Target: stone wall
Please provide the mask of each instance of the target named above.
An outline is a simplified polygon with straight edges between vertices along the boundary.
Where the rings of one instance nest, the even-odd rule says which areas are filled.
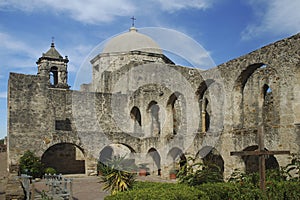
[[[8,146],[9,159],[7,164],[11,167],[18,164],[18,160],[25,150],[32,150],[40,157],[51,147],[57,144],[66,143],[71,144],[82,150],[82,154],[85,158],[85,172],[89,174],[94,172],[100,153],[105,147],[116,144],[123,145],[136,155],[136,162],[142,162],[154,152],[161,159],[161,166],[153,165],[153,172],[158,167],[162,167],[164,162],[171,164],[183,152],[186,156],[207,155],[214,148],[215,156],[224,160],[224,175],[228,177],[234,168],[246,168],[242,158],[229,156],[231,151],[240,151],[257,144],[257,126],[263,122],[265,126],[265,141],[267,150],[289,150],[293,153],[299,153],[300,140],[298,123],[300,122],[300,78],[300,34],[280,41],[205,71],[162,63],[128,62],[118,69],[95,75],[92,85],[88,86],[86,91],[75,91],[49,87],[49,82],[44,77],[11,73],[9,81],[8,104],[8,121],[9,125]],[[281,166],[288,163],[288,157],[279,154],[276,158]],[[98,79],[102,81],[105,93],[94,90],[97,85],[93,85]],[[163,173],[167,173],[167,168],[163,168]],[[174,155],[174,148],[178,154]],[[95,60],[94,67],[98,65]]]

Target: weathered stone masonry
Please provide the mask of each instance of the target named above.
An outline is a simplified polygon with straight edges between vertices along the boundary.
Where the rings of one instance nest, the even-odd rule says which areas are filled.
[[[110,58],[110,52],[104,52],[93,59],[93,79],[91,83],[84,85],[80,91],[71,90],[67,84],[67,58],[62,58],[52,43],[51,49],[38,60],[39,71],[37,75],[28,75],[11,73],[8,86],[8,166],[11,173],[16,169],[20,156],[27,150],[33,151],[49,165],[61,168],[53,163],[56,158],[67,165],[71,163],[77,167],[70,169],[63,169],[65,173],[82,173],[91,174],[95,173],[97,160],[107,152],[111,152],[110,156],[123,154],[129,152],[128,156],[134,158],[137,164],[147,162],[153,174],[157,174],[158,169],[165,177],[169,168],[168,164],[182,160],[191,155],[205,160],[214,156],[218,158],[217,164],[223,166],[225,178],[229,176],[235,168],[247,169],[248,162],[238,157],[231,157],[229,152],[250,149],[255,150],[257,142],[256,134],[258,125],[263,122],[265,127],[265,144],[267,149],[288,150],[299,155],[300,132],[300,34],[297,34],[220,65],[212,69],[204,71],[175,65],[158,51],[152,53],[147,49],[123,49],[123,53],[114,52]],[[276,155],[270,159],[282,167],[290,161],[286,155]],[[125,36],[133,40],[136,35],[129,32]],[[74,161],[68,160],[70,156]]]

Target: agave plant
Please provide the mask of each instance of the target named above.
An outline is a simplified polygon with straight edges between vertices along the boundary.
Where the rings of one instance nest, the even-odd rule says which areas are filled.
[[[137,174],[133,173],[134,169],[134,165],[128,165],[128,161],[127,163],[124,155],[123,157],[115,157],[112,159],[108,160],[105,164],[101,165],[102,176],[101,177],[104,184],[103,190],[110,190],[112,195],[120,191],[125,191],[131,188],[134,182],[135,182],[136,175]]]

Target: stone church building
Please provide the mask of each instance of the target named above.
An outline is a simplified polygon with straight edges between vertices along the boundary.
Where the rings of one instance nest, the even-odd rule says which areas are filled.
[[[171,168],[177,168],[190,156],[206,163],[210,162],[218,165],[227,178],[235,168],[250,172],[257,171],[257,158],[253,156],[230,156],[231,151],[254,151],[258,148],[257,143],[258,127],[262,126],[265,134],[264,141],[266,150],[288,150],[294,154],[299,154],[300,148],[300,34],[276,42],[208,70],[202,70],[177,65],[165,55],[159,45],[151,38],[138,32],[137,28],[131,27],[129,31],[113,38],[106,43],[102,51],[90,61],[92,69],[92,79],[90,83],[81,85],[80,90],[72,90],[68,84],[68,57],[60,54],[52,43],[50,49],[37,60],[37,75],[10,73],[8,88],[8,170],[14,173],[18,168],[19,159],[26,150],[34,151],[46,166],[51,167],[64,174],[84,173],[91,176],[96,173],[98,161],[104,162],[115,156],[125,156],[137,164],[146,164],[150,174],[166,176]],[[266,158],[266,168],[278,168],[290,162],[288,155],[271,155]]]

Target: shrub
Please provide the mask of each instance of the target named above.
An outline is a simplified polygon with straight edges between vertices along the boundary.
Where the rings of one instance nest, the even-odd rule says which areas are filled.
[[[223,182],[223,175],[219,167],[213,164],[206,165],[202,163],[198,162],[195,162],[195,159],[191,158],[189,158],[189,162],[188,162],[181,168],[177,174],[178,179],[179,183],[183,183],[187,184],[191,186],[199,185],[204,183],[219,182]]]
[[[54,175],[52,174],[57,174],[57,171],[53,168],[49,167],[45,169],[44,172],[45,174],[49,174]]]
[[[268,181],[266,184],[266,193],[268,197],[268,199],[276,200],[280,200],[282,199],[287,200],[291,200],[300,199],[300,183],[298,182],[288,181],[276,182]]]
[[[110,190],[112,195],[119,191],[125,191],[132,187],[132,186],[135,181],[135,173],[131,172],[134,170],[131,167],[123,163],[127,163],[126,162],[125,156],[123,157],[116,157],[110,160],[101,166],[101,171],[102,175],[101,177],[104,184],[104,190]]]
[[[148,200],[153,200],[151,199],[160,200],[199,200],[197,199],[207,200],[209,199],[204,192],[201,191],[193,187],[190,187],[184,184],[164,183],[142,182],[136,182],[132,190],[124,192],[120,192],[114,195],[106,197],[105,200],[134,200],[132,199],[141,200],[139,199]]]
[[[272,182],[268,181],[267,186],[266,193],[262,192],[259,188],[255,186],[251,183],[235,182],[237,183],[207,183],[195,186],[189,186],[185,184],[171,183],[138,182],[134,183],[132,190],[124,192],[119,192],[114,195],[106,197],[105,200],[123,200],[142,199],[149,200],[156,199],[160,200],[173,199],[180,199],[189,200],[198,199],[209,200],[207,199],[216,200],[221,200],[225,199],[236,200],[283,200],[293,200],[300,199],[300,183],[298,182],[287,181],[281,182]]]
[[[266,199],[266,198],[261,190],[255,187],[254,188],[252,184],[229,183],[206,183],[208,184],[204,184],[197,186],[198,189],[204,192],[210,198],[208,199],[221,200],[225,199],[238,200],[248,200],[259,199],[263,200]]]
[[[23,174],[31,175],[34,178],[38,178],[42,177],[43,173],[43,165],[38,157],[32,152],[28,150],[29,151],[26,151],[20,159],[20,173]]]

